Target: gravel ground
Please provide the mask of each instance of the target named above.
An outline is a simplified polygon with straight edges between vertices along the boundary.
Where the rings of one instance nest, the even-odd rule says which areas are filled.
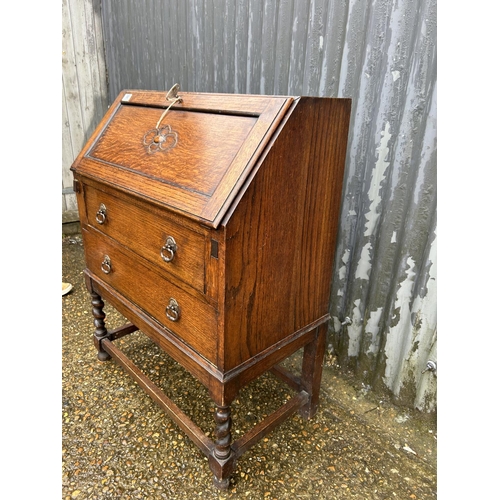
[[[71,499],[252,499],[431,499],[437,496],[437,452],[436,416],[394,406],[386,397],[373,393],[347,374],[341,374],[333,358],[326,358],[322,382],[320,408],[313,419],[306,421],[294,415],[239,459],[228,492],[220,492],[213,487],[207,459],[121,368],[112,361],[98,362],[92,340],[93,324],[89,295],[83,280],[83,251],[80,236],[63,237],[62,248],[63,280],[73,284],[73,290],[62,298],[62,390],[62,499]],[[207,390],[138,331],[118,341],[134,362],[208,434],[212,432],[212,409]],[[233,406],[233,435],[237,437],[292,396],[289,389],[270,375],[264,375],[242,390]],[[105,309],[109,329],[119,326],[125,320],[108,305]],[[296,364],[298,355],[289,360],[290,365]]]

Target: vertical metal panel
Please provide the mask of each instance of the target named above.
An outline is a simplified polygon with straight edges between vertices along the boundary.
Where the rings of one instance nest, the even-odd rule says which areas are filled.
[[[347,76],[357,74],[358,86],[351,91],[355,101],[349,153],[349,166],[345,189],[346,196],[342,216],[333,295],[332,313],[348,315],[353,319],[353,325],[342,329],[336,320],[333,336],[343,366],[349,366],[370,385],[385,386],[403,401],[412,401],[419,408],[433,409],[435,402],[435,378],[428,372],[422,374],[434,344],[436,328],[435,318],[436,300],[421,302],[435,282],[435,277],[423,274],[426,268],[436,265],[429,257],[435,230],[436,190],[436,158],[435,99],[436,61],[435,30],[436,10],[435,1],[400,3],[379,1],[372,4],[369,16],[363,17],[364,37],[360,40],[365,46],[360,69],[346,70]],[[350,34],[348,30],[346,48],[356,50],[357,46],[349,46]],[[435,319],[424,323],[422,317]],[[419,290],[417,280],[423,285]]]
[[[62,210],[77,210],[75,194],[63,194],[71,190],[72,178],[70,166],[103,116],[107,108],[107,92],[104,56],[103,32],[100,15],[100,0],[63,0],[62,7],[63,48],[62,57],[62,183],[63,192]]]
[[[389,389],[401,402],[431,411],[436,406],[436,386],[434,374],[422,372],[429,358],[436,359],[436,0],[188,0],[151,0],[147,2],[102,0],[110,101],[124,88],[168,89],[176,81],[185,91],[253,93],[352,97],[353,103],[343,201],[332,291],[330,345],[343,369],[353,369],[367,385]],[[350,326],[340,325],[346,315],[354,320]]]

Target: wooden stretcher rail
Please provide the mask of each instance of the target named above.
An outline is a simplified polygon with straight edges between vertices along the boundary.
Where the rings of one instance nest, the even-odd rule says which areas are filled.
[[[138,331],[138,327],[132,324],[132,323],[128,323],[124,325],[108,332],[107,337],[109,340],[113,341],[135,332]]]
[[[189,437],[198,448],[207,456],[211,454],[214,447],[213,443],[197,425],[169,398],[145,375],[141,371],[130,359],[109,340],[106,339],[102,340],[102,348],[121,365],[124,369],[142,388],[169,416]]]
[[[195,423],[153,382],[109,339],[103,339],[101,344],[103,349],[114,359],[167,414],[188,436],[199,449],[208,457],[213,453],[215,445]],[[242,455],[291,415],[309,402],[310,396],[305,390],[300,390],[300,380],[281,367],[274,367],[271,371],[281,379],[286,382],[293,388],[299,390],[297,394],[274,412],[268,416],[235,442],[231,446],[236,458]],[[138,330],[134,325],[130,324],[109,333],[116,339]]]
[[[301,391],[303,388],[303,383],[301,378],[293,374],[281,366],[277,365],[269,370],[273,375],[287,384],[294,390],[297,392]]]
[[[258,424],[239,439],[233,443],[232,448],[234,451],[237,458],[243,454],[261,439],[286,419],[309,401],[310,395],[305,391],[301,391],[286,403],[273,413],[267,417]]]

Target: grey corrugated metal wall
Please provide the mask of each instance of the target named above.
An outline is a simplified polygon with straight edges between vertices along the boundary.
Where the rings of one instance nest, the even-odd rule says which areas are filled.
[[[102,0],[110,102],[123,88],[168,89],[176,81],[184,91],[280,94],[352,97],[353,103],[344,192],[331,306],[332,318],[329,345],[342,369],[353,370],[367,386],[388,390],[399,402],[432,412],[436,407],[436,378],[432,372],[422,373],[429,359],[436,361],[436,50],[436,0],[274,0],[229,1],[225,0],[119,1]],[[353,320],[351,325],[340,325],[347,315]]]

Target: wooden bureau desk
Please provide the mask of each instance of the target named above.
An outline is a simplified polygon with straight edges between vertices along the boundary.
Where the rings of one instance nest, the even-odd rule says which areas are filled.
[[[351,103],[349,99],[216,94],[181,92],[176,85],[168,92],[125,90],[119,95],[72,166],[86,258],[86,280],[91,296],[95,329],[94,339],[100,361],[114,358],[185,432],[207,457],[218,488],[227,488],[238,457],[295,411],[309,419],[317,410],[329,312],[329,302]],[[215,405],[213,441],[114,345],[113,341],[139,329],[206,386]],[[269,370],[296,390],[296,396],[234,442],[231,435],[231,404],[240,388]],[[104,300],[131,322],[111,332],[105,326]],[[278,364],[303,347],[302,375],[289,374]]]

